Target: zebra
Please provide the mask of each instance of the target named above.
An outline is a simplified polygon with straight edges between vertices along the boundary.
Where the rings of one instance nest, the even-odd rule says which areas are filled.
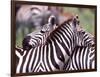
[[[33,32],[29,34],[24,38],[23,43],[22,45],[24,50],[28,50],[32,48],[32,47],[36,47],[36,46],[45,44],[45,42],[50,33],[56,28],[57,28],[56,22],[55,24],[56,19],[54,15],[51,15],[48,20],[48,23],[43,26],[43,27],[40,31],[35,34],[33,33],[35,32]],[[79,31],[76,33],[78,37],[79,35],[81,38],[81,35],[84,39],[83,38],[82,43],[85,45],[90,45],[88,44],[92,45],[90,44],[95,43],[90,39],[88,38],[90,38],[89,35],[90,37],[89,33],[86,32],[82,30],[80,31]],[[74,24],[78,24],[79,25],[79,22],[78,17],[77,15],[75,19],[74,17],[74,21],[78,21],[77,22],[73,22]],[[75,26],[78,27],[79,27],[79,26]],[[84,44],[85,43],[87,44]]]
[[[25,37],[23,40],[22,45],[24,50],[28,50],[32,48],[33,46],[33,48],[39,45],[41,45],[45,44],[46,39],[53,30],[57,27],[55,21],[56,19],[54,15],[51,15],[48,19],[48,23],[44,25],[42,29],[36,32],[37,33],[33,32],[31,33],[26,36]]]
[[[75,47],[73,54],[71,56],[66,64],[65,63],[64,70],[68,71],[77,70],[82,70],[95,69],[96,68],[95,65],[95,58],[96,60],[95,51],[95,47],[93,46],[94,47],[90,46],[79,46],[81,47],[77,46],[78,47]]]
[[[66,21],[59,26],[55,30],[51,32],[49,36],[48,36],[45,44],[44,45],[40,45],[34,48],[28,49],[30,50],[25,50],[21,52],[20,52],[17,50],[15,50],[15,53],[16,55],[19,59],[18,64],[17,62],[16,73],[24,73],[39,72],[45,72],[56,71],[63,70],[64,64],[67,62],[75,48],[77,45],[80,46],[85,46],[81,44],[84,44],[82,43],[81,42],[82,38],[79,37],[81,36],[77,36],[76,33],[77,33],[76,28],[77,23],[75,23],[75,21],[78,22],[77,21],[73,19],[75,18],[71,19],[67,21]]]
[[[76,46],[74,50],[75,51],[71,51],[73,52],[67,63],[65,63],[64,70],[68,71],[75,70],[82,70],[91,69],[95,69],[96,68],[95,65],[95,58],[96,60],[95,51],[95,43],[94,36],[87,32],[83,30],[81,30],[80,29],[79,34],[81,33],[85,34],[83,36],[84,39],[83,40],[85,41],[84,46]]]

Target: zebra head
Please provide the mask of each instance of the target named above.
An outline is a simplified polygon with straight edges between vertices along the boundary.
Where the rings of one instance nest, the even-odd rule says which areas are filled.
[[[42,29],[41,28],[41,33],[50,32],[51,32],[55,29],[56,25],[56,17],[53,15],[51,15],[48,19],[48,23],[44,25]]]
[[[48,24],[47,22],[44,26],[43,24],[43,28],[35,33],[33,32],[27,35],[23,40],[23,48],[24,50],[28,50],[32,48],[33,46],[33,48],[39,46],[40,45],[44,45],[47,37],[48,37],[51,32],[55,29],[56,23],[55,24],[56,19],[54,15],[51,15],[48,19]]]
[[[77,14],[75,17],[74,16],[70,22],[69,21],[71,28],[72,28],[75,35],[76,45],[79,46],[87,46],[94,45],[94,42],[93,35],[92,35],[84,30],[82,28],[81,30],[79,18]]]

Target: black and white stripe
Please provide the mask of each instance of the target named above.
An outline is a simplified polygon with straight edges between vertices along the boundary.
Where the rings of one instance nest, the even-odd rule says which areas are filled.
[[[31,33],[26,36],[23,40],[22,45],[24,50],[28,50],[35,47],[40,45],[44,45],[47,37],[48,37],[51,32],[55,29],[56,25],[55,21],[56,21],[55,17],[56,16],[52,15],[48,18],[48,23],[44,25],[43,26],[41,30],[34,32]]]
[[[95,44],[93,35],[92,35],[84,30],[80,30],[79,32],[78,30],[76,36],[78,36],[76,39],[78,39],[78,37],[82,38],[81,39],[81,42],[79,38],[79,41],[76,42],[78,42],[77,46],[90,46]]]
[[[66,71],[75,70],[82,70],[91,69],[95,69],[95,58],[96,60],[95,55],[95,47],[87,46],[83,46],[79,47],[75,47],[74,51],[72,55],[66,64],[64,68]]]
[[[48,20],[48,23],[44,25],[42,29],[38,32],[35,34],[34,33],[34,32],[31,33],[26,36],[23,40],[23,44],[22,45],[24,50],[28,50],[32,48],[33,46],[33,48],[40,45],[44,45],[47,39],[47,38],[52,31],[56,28],[57,28],[56,23],[55,25],[56,18],[55,20],[55,16],[51,15]],[[77,45],[82,46],[86,45],[86,46],[90,44],[90,41],[92,43],[91,39],[89,39],[89,33],[84,32],[86,31],[80,30],[82,31],[77,31],[77,27],[79,27],[79,22],[78,18],[74,18],[73,21],[73,23],[72,24],[76,25],[73,27],[73,26],[71,27],[74,28],[75,32],[74,30],[75,33],[76,31],[76,38],[75,36],[76,40],[78,40],[76,43]],[[79,37],[81,38],[78,38]]]
[[[16,70],[17,73],[35,72],[39,72],[40,71],[44,72],[49,71],[54,71],[62,69],[62,68],[64,64],[64,62],[66,62],[71,53],[69,50],[70,47],[74,47],[69,44],[73,43],[72,45],[74,44],[73,42],[74,36],[73,38],[74,34],[74,33],[72,29],[69,25],[70,24],[64,23],[63,25],[56,29],[56,31],[51,34],[53,34],[52,37],[48,38],[48,40],[46,41],[48,41],[45,45],[36,47],[34,48],[32,48],[28,51],[23,51],[23,55],[19,55],[21,54],[17,52],[17,49],[16,52],[16,56],[19,57],[19,60]],[[62,33],[63,30],[63,35]],[[69,31],[66,31],[67,30]],[[60,35],[62,36],[59,36]]]
[[[22,51],[23,53],[24,54],[20,54],[20,53],[18,50],[14,51],[16,52],[16,56],[19,58],[18,64],[17,62],[16,73],[24,73],[28,72],[26,73],[33,72],[43,72],[56,71],[63,70],[64,64],[67,62],[75,48],[77,45],[83,45],[83,43],[81,43],[82,38],[83,40],[83,36],[81,39],[80,37],[76,35],[77,31],[75,27],[76,26],[75,22],[73,25],[73,21],[76,22],[73,19],[72,20],[64,22],[64,23],[55,30],[54,31],[50,33],[49,37],[48,37],[46,42],[45,45],[41,45],[34,48],[32,48],[29,50]],[[80,41],[80,43],[78,44],[77,40],[78,41]]]
[[[83,43],[85,40],[84,46],[76,46],[72,54],[67,63],[65,63],[64,70],[68,71],[73,70],[82,70],[91,69],[95,69],[95,58],[96,60],[95,53],[95,43],[93,35],[92,35],[89,33],[83,30],[82,30],[80,31],[79,32],[79,33],[83,33],[84,34],[83,37]]]

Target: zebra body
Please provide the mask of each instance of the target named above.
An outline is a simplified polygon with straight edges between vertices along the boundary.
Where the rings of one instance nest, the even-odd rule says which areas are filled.
[[[75,47],[74,51],[72,55],[68,61],[69,62],[65,64],[64,68],[66,71],[75,70],[82,70],[91,69],[95,69],[95,47],[87,46],[86,46],[82,47],[84,46],[78,47],[79,46]]]
[[[43,71],[41,72],[57,71],[61,69],[62,69],[62,68],[64,64],[63,62],[59,60],[58,56],[58,54],[60,58],[60,54],[58,53],[57,55],[57,51],[51,51],[50,46],[52,45],[48,44],[50,45],[45,46],[47,45],[41,47],[37,47],[34,49],[30,49],[30,51],[26,52],[28,51],[24,52],[26,51],[22,52],[25,54],[18,56],[20,58],[19,61],[16,71],[16,73],[22,73],[31,72],[29,73],[34,72],[39,72]],[[41,49],[41,50],[38,49],[42,48]],[[15,54],[18,55],[18,53]],[[67,55],[66,58],[67,60]],[[63,53],[65,53],[64,51]],[[53,54],[55,55],[52,55]]]
[[[76,46],[85,46],[84,44],[86,43],[81,43],[84,41],[82,41],[83,39],[83,35],[81,35],[82,37],[78,36],[77,35],[78,32],[77,31],[75,26],[77,25],[74,22],[73,24],[73,20],[70,21],[67,21],[65,22],[55,30],[52,32],[50,34],[46,39],[46,43],[44,45],[40,45],[36,47],[32,48],[31,49],[22,51],[24,53],[20,54],[21,53],[17,50],[14,52],[16,52],[16,56],[20,59],[19,60],[17,64],[16,73],[24,73],[28,72],[26,73],[37,72],[43,72],[56,71],[63,70],[63,68],[65,64],[70,58],[70,57],[74,50]],[[73,27],[74,25],[74,29]]]
[[[76,25],[74,24],[70,24],[71,22],[73,23],[73,21],[67,21],[65,22],[50,34],[49,37],[48,37],[46,42],[45,45],[40,46],[33,48],[32,48],[29,50],[23,51],[23,52],[22,56],[19,51],[19,54],[16,50],[16,56],[20,57],[19,58],[19,60],[16,70],[17,73],[35,72],[38,72],[43,71],[41,72],[49,71],[53,71],[62,70],[64,65],[64,62],[65,64],[72,53],[73,50],[76,45],[76,43],[74,42],[78,41],[74,38],[76,37],[75,34],[75,30],[73,29],[76,29],[72,27]]]

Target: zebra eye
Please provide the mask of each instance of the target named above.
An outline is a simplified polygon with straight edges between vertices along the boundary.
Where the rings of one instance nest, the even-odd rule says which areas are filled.
[[[64,57],[60,55],[59,58],[60,60],[64,62],[65,61]]]

